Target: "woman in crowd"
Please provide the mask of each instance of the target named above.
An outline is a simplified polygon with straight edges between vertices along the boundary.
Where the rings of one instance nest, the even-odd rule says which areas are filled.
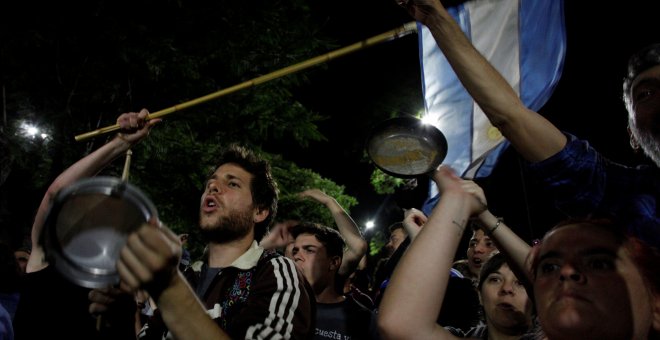
[[[458,330],[444,327],[435,322],[443,302],[455,252],[471,216],[479,214],[486,209],[485,201],[472,194],[469,190],[480,190],[473,182],[464,182],[453,173],[450,168],[442,167],[432,175],[442,194],[441,199],[433,210],[426,223],[399,262],[395,270],[382,300],[378,320],[378,324],[382,337],[388,339],[452,339],[462,337],[474,337],[484,339],[517,339],[529,332],[532,326],[532,304],[525,290],[501,255],[496,255],[483,266],[478,286],[486,323],[470,330]],[[463,185],[469,185],[470,189],[466,189]]]

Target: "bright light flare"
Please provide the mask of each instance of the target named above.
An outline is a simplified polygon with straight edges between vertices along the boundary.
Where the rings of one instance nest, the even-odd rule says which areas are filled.
[[[27,122],[22,122],[20,125],[21,135],[25,137],[33,139],[38,136],[41,137],[42,140],[46,140],[49,136],[49,134],[42,130],[38,127],[35,125],[31,124]]]
[[[426,124],[433,125],[434,121],[434,119],[430,116],[432,115],[426,115],[421,118],[422,123]]]
[[[375,225],[374,221],[372,220],[368,221],[367,221],[365,225],[367,230],[370,229],[372,229]]]

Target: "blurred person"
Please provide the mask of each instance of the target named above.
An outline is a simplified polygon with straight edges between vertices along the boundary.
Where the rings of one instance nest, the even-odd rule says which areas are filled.
[[[19,265],[21,273],[24,274],[26,273],[27,264],[29,260],[30,254],[30,249],[26,247],[20,247],[14,251],[14,254],[15,258]]]
[[[9,322],[10,326],[15,315],[16,309],[20,299],[20,288],[22,284],[22,273],[19,264],[15,257],[9,244],[3,241],[0,241],[0,304],[3,308],[9,317]]]
[[[461,259],[454,261],[452,265],[452,268],[459,272],[464,277],[469,277],[471,273],[470,268],[468,264],[468,260],[466,259]]]
[[[406,250],[412,239],[408,235],[403,221],[396,221],[388,227],[389,235],[388,241],[383,248],[385,249],[385,256],[379,260],[374,269],[374,297],[376,308],[378,306],[382,297],[382,293],[386,288],[393,270],[404,251]]]
[[[389,235],[388,241],[384,246],[387,251],[388,256],[392,256],[393,254],[406,239],[408,235],[404,226],[403,222],[399,221],[392,224],[388,227]]]
[[[404,220],[392,223],[388,228],[389,234],[388,242],[384,246],[386,257],[379,260],[374,270],[374,281],[375,291],[374,293],[376,306],[380,303],[380,299],[384,290],[387,286],[390,276],[400,257],[407,248],[411,241],[418,232],[420,227],[415,225],[415,223],[410,223],[406,224]],[[404,209],[404,217],[410,214],[413,214],[425,220],[426,216],[422,212],[414,209]],[[418,222],[421,226],[424,221]]]
[[[60,190],[82,179],[94,176],[145,138],[159,119],[145,120],[149,113],[145,108],[138,112],[129,112],[121,115],[116,119],[121,131],[106,143],[67,168],[50,184],[37,210],[31,231],[32,247],[20,291],[21,297],[17,307],[14,322],[15,339],[37,339],[54,336],[83,339],[110,339],[134,337],[135,333],[132,323],[136,306],[131,296],[117,298],[115,313],[109,313],[104,318],[107,323],[118,321],[118,324],[127,323],[126,327],[115,326],[109,329],[97,328],[97,321],[88,314],[90,289],[75,285],[47,262],[41,240],[45,220],[52,201]]]
[[[9,313],[1,303],[0,306],[0,340],[14,340],[14,335],[11,317]]]
[[[187,248],[187,244],[189,236],[187,233],[184,233],[179,235],[180,243],[181,241],[182,251],[182,256],[180,262],[180,270],[184,272],[187,267],[192,265],[192,261],[190,253],[188,249]]]
[[[375,304],[371,296],[371,280],[368,269],[367,255],[365,254],[355,270],[344,282],[344,286],[342,289],[342,293],[354,299],[359,303],[371,310],[375,309]]]
[[[146,291],[140,290],[134,294],[135,300],[137,306],[136,310],[135,323],[135,335],[139,334],[142,329],[149,318],[153,316],[155,308],[156,308],[155,304]]]
[[[44,255],[44,250],[40,239],[48,210],[53,199],[60,190],[82,179],[94,176],[116,159],[124,155],[126,151],[146,137],[154,125],[161,121],[160,119],[153,119],[141,124],[150,112],[143,108],[139,113],[133,112],[120,115],[116,120],[121,129],[119,133],[105,144],[93,152],[79,160],[64,171],[50,184],[37,210],[31,231],[31,241],[32,247],[29,260],[25,272],[34,272],[44,268],[48,265]]]
[[[482,266],[486,261],[497,249],[495,243],[491,240],[489,236],[485,234],[483,230],[479,228],[473,228],[472,235],[469,241],[467,251],[466,253],[469,272],[464,273],[468,279],[469,278],[475,282],[479,282],[479,277]]]

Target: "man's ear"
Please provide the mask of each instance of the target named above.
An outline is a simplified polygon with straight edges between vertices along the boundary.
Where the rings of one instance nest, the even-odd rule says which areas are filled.
[[[636,138],[635,138],[629,125],[628,124],[627,130],[629,135],[630,143],[631,146],[634,151],[638,151],[640,149],[640,145]]]
[[[253,218],[254,223],[259,223],[263,221],[268,217],[270,212],[269,209],[265,209],[255,208],[255,212]]]

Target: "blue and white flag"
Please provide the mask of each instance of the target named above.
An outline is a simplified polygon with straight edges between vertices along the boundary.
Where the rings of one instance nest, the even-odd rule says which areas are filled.
[[[504,77],[519,95],[526,106],[535,111],[539,110],[550,97],[561,75],[565,55],[566,41],[563,6],[563,0],[469,0],[448,10],[477,49]],[[486,177],[490,174],[508,143],[497,128],[493,126],[462,85],[436,43],[428,28],[418,23],[420,58],[425,106],[424,121],[433,124],[443,132],[448,142],[448,151],[443,163],[450,166],[464,178]],[[437,200],[436,185],[430,185],[429,199],[424,208],[431,208]]]

